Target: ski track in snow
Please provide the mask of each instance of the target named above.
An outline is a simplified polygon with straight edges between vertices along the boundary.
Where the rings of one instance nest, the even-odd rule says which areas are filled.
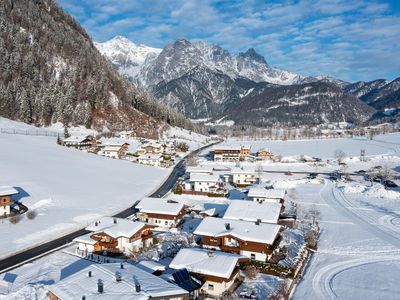
[[[395,247],[386,249],[383,246],[378,249],[367,249],[363,247],[356,248],[352,247],[349,249],[345,247],[334,248],[329,250],[318,250],[318,252],[333,255],[337,255],[353,257],[356,256],[357,258],[344,260],[327,265],[318,270],[314,276],[312,282],[313,289],[316,294],[318,299],[339,299],[333,288],[333,281],[335,277],[341,273],[350,269],[364,265],[390,261],[395,262],[400,262],[400,216],[397,212],[377,218],[372,215],[370,210],[360,209],[356,202],[348,199],[331,181],[326,181],[324,188],[319,192],[322,198],[335,209],[353,219],[355,218],[365,228],[379,239]]]

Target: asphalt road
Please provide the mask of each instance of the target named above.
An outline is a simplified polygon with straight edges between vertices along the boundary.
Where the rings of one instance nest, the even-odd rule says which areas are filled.
[[[27,250],[20,252],[0,261],[0,272],[7,269],[24,262],[25,261],[33,259],[38,256],[62,246],[70,242],[77,237],[88,233],[90,232],[84,229],[80,229],[71,233],[58,238]],[[173,188],[178,178],[185,173],[185,159],[198,155],[199,152],[218,143],[218,142],[202,147],[194,151],[189,154],[175,166],[168,178],[164,182],[156,191],[148,196],[153,197],[162,197]],[[133,205],[113,216],[115,217],[125,218],[137,212]]]

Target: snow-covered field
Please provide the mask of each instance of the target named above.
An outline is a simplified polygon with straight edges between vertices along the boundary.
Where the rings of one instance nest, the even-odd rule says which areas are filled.
[[[339,149],[343,150],[348,156],[359,156],[361,148],[365,150],[367,156],[382,154],[394,154],[400,153],[400,134],[394,134],[382,135],[374,137],[374,140],[369,140],[361,137],[349,138],[327,139],[300,140],[286,141],[266,141],[260,140],[254,141],[233,139],[229,139],[223,144],[236,145],[250,145],[253,153],[262,148],[269,148],[274,154],[284,156],[307,155],[311,157],[330,158],[334,158],[334,152]]]
[[[10,185],[19,188],[21,200],[30,210],[35,210],[38,214],[34,220],[29,220],[25,217],[17,224],[11,224],[4,219],[0,221],[0,258],[72,231],[86,225],[100,216],[113,214],[127,208],[159,186],[170,170],[144,166],[121,160],[116,160],[83,152],[78,150],[62,147],[57,145],[54,137],[44,137],[4,134],[0,134],[0,168],[2,172],[0,179],[0,185]]]
[[[301,280],[292,294],[293,299],[398,299],[400,272],[400,189],[386,190],[378,182],[371,186],[360,177],[354,176],[355,181],[344,183],[335,183],[322,176],[315,180],[305,180],[306,174],[287,175],[267,172],[262,175],[263,181],[270,181],[276,188],[288,188],[287,203],[294,202],[298,204],[298,211],[305,211],[311,208],[319,210],[321,233],[317,251],[312,257]],[[5,240],[22,240],[22,236],[15,239],[16,234],[26,234],[27,241],[34,224],[54,224],[59,222],[71,226],[86,222],[87,217],[73,218],[77,216],[98,216],[104,211],[103,207],[92,207],[96,202],[108,203],[107,209],[114,209],[116,205],[130,203],[139,198],[137,194],[144,193],[143,184],[148,182],[148,190],[159,182],[166,172],[156,168],[147,168],[125,162],[100,157],[56,146],[54,139],[18,136],[0,135],[0,145],[7,150],[0,153],[0,167],[7,166],[7,177],[19,182],[4,182],[22,188],[33,195],[22,199],[26,204],[36,206],[40,214],[34,221],[22,220],[17,226],[6,223],[0,225],[7,228]],[[347,159],[348,170],[367,170],[372,166],[390,163],[393,171],[400,171],[400,158],[397,152],[400,148],[400,134],[377,136],[375,140],[345,139],[277,142],[265,141],[234,141],[239,144],[251,144],[255,152],[258,148],[269,147],[276,154],[287,156],[306,155],[332,159],[335,149],[342,149],[348,156],[358,156],[361,149],[365,149],[368,157],[368,162],[360,162],[358,158]],[[4,299],[29,299],[34,298],[45,299],[43,286],[54,283],[60,279],[61,275],[88,262],[58,252],[12,271],[19,276],[10,292]],[[231,200],[242,196],[238,192],[236,196],[229,199],[182,195],[169,195],[168,197],[202,209],[216,208],[222,214]],[[274,288],[279,280],[275,277],[260,274],[255,280],[246,280],[238,291],[254,289],[264,299]],[[264,162],[263,166],[265,170],[314,172],[316,167],[308,163],[278,163]],[[198,224],[200,219],[186,217],[184,231],[191,232]],[[319,172],[338,169],[337,162],[326,163],[318,168]],[[91,176],[96,176],[89,185],[81,183]],[[7,233],[9,228],[23,228],[16,232]],[[45,193],[48,186],[52,187],[52,195]],[[105,195],[100,200],[89,195]],[[235,166],[234,162],[217,165]],[[150,185],[147,175],[155,180]],[[66,201],[64,195],[68,195],[72,200]],[[202,158],[201,162],[212,166]],[[98,174],[108,173],[104,178]],[[46,173],[53,174],[43,179]],[[137,173],[141,174],[139,182],[137,177]],[[68,201],[75,201],[70,206]],[[88,193],[96,188],[96,192]]]

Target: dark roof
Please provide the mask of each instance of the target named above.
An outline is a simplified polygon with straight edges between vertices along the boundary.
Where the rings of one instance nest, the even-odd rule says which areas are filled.
[[[172,275],[175,283],[180,287],[184,289],[189,292],[191,292],[197,290],[200,286],[199,284],[192,279],[187,269],[176,270]]]

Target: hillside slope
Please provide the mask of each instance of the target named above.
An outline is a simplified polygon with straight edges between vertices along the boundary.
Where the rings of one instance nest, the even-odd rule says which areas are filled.
[[[174,111],[161,106],[152,98],[119,75],[98,51],[85,31],[78,23],[52,0],[35,1],[31,0],[9,0],[0,2],[0,116],[45,126],[58,121],[68,125],[83,125],[100,129],[105,127],[112,130],[121,129],[135,129],[139,135],[154,136],[158,134],[157,130],[163,121],[178,126],[190,126],[190,122]]]

